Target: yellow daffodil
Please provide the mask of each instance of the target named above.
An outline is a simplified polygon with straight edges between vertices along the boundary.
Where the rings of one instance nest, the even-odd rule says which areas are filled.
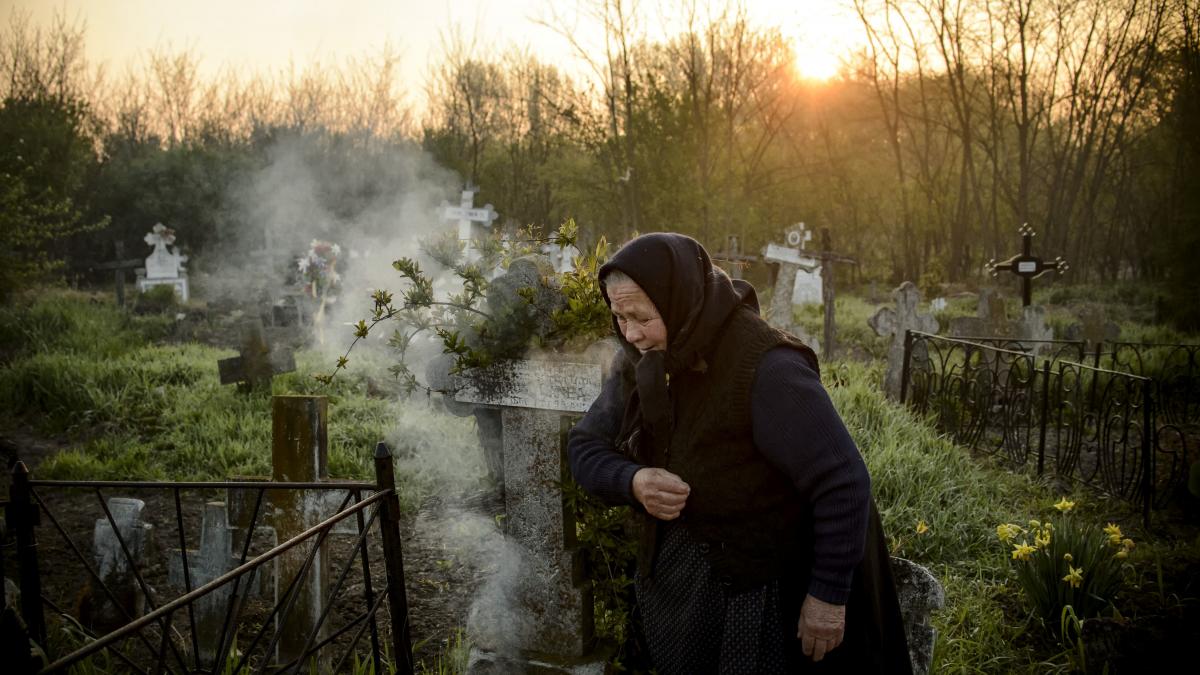
[[[924,534],[930,530],[924,520],[919,520],[916,526],[916,534],[920,535]]]
[[[1064,553],[1063,557],[1064,561],[1068,562],[1072,562],[1073,560],[1073,556],[1068,552],[1069,553]]]
[[[1067,513],[1073,509],[1075,505],[1075,502],[1069,501],[1064,497],[1058,503],[1054,504],[1054,508],[1058,510],[1063,513]]]
[[[1026,541],[1022,541],[1019,545],[1014,546],[1012,557],[1015,560],[1029,560],[1031,554],[1035,552],[1036,548],[1033,546],[1028,545]]]
[[[1103,529],[1104,533],[1112,538],[1114,536],[1120,539],[1122,535],[1121,532],[1120,527],[1114,523],[1110,522]]]
[[[1128,538],[1122,540],[1122,544],[1125,550],[1131,550],[1134,548],[1135,544],[1133,540]]]
[[[1068,565],[1069,570],[1068,574],[1063,577],[1061,581],[1068,582],[1072,588],[1079,588],[1082,583],[1083,578],[1082,575],[1083,569]]]
[[[1114,553],[1114,557],[1117,559],[1126,559],[1128,556],[1128,550],[1123,548]]]
[[[997,535],[1003,543],[1008,543],[1018,534],[1022,532],[1022,528],[1015,524],[1007,523],[998,525],[996,528]]]
[[[1051,531],[1043,529],[1035,535],[1035,547],[1042,548],[1049,546],[1051,539]]]
[[[1033,529],[1039,529],[1042,527],[1041,522],[1035,519],[1028,520],[1028,526]]]

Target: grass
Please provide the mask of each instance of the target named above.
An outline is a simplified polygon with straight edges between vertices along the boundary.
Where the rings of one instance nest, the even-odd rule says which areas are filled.
[[[161,344],[172,328],[169,317],[124,315],[77,292],[50,292],[0,310],[0,336],[6,340],[5,366],[0,372],[0,425],[31,424],[42,434],[72,437],[75,447],[48,459],[37,471],[39,477],[71,478],[219,480],[231,475],[269,475],[271,393],[319,393],[312,374],[332,365],[314,351],[297,354],[297,372],[275,378],[270,391],[243,393],[217,382],[216,361],[234,353],[197,344]],[[994,529],[998,522],[1023,522],[1044,513],[1061,495],[1030,477],[1009,473],[947,441],[925,420],[889,401],[880,392],[882,361],[829,361],[822,370],[832,398],[865,457],[893,553],[926,565],[946,586],[947,607],[933,618],[939,633],[935,654],[935,673],[1067,671],[1071,666],[1070,653],[1054,644],[1025,608]],[[383,372],[383,365],[363,356],[323,394],[329,396],[329,462],[334,477],[371,478],[373,445],[385,437],[393,447],[404,507],[412,509],[435,490],[471,488],[485,475],[473,421],[432,412],[424,400],[401,404],[369,394],[370,376]],[[1183,602],[1158,570],[1187,569],[1180,562],[1200,558],[1200,543],[1148,540],[1141,532],[1131,593],[1140,594],[1142,607],[1171,607]],[[876,306],[846,294],[838,300],[839,342],[851,356],[881,356],[887,343],[865,326]],[[1118,519],[1129,532],[1138,532],[1135,516],[1089,495],[1076,495],[1082,513],[1095,519]],[[458,672],[464,645],[461,634],[425,672]],[[797,319],[819,334],[820,313],[804,308]],[[974,312],[956,298],[945,313]]]

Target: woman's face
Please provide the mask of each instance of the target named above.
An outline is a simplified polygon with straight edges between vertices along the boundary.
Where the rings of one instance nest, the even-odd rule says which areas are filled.
[[[642,289],[634,281],[624,281],[606,285],[606,290],[609,298],[611,310],[617,319],[618,325],[626,341],[643,353],[654,350],[665,350],[667,345],[667,330],[664,322],[656,307]]]

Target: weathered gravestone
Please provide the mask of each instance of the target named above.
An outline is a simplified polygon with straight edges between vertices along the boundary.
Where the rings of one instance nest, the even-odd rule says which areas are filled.
[[[1066,339],[1085,341],[1087,350],[1094,352],[1104,342],[1118,341],[1120,334],[1120,326],[1106,318],[1103,308],[1091,304],[1081,309],[1078,314],[1079,322],[1068,327],[1066,333]]]
[[[457,223],[458,231],[458,238],[464,245],[465,258],[468,262],[472,262],[479,257],[473,246],[473,241],[486,227],[490,227],[498,215],[490,203],[481,208],[474,207],[474,197],[477,191],[476,187],[469,183],[462,192],[459,206],[453,206],[444,202],[441,207],[441,214],[444,221]]]
[[[224,502],[207,502],[203,511],[199,549],[186,551],[186,556],[180,551],[176,551],[169,561],[168,578],[172,585],[189,592],[220,577],[234,568],[237,564],[233,557],[232,532],[228,526],[226,507]],[[215,663],[222,646],[220,642],[221,632],[226,618],[228,604],[233,589],[231,584],[226,584],[196,600],[193,609],[194,613],[199,665],[210,668]]]
[[[243,323],[239,356],[223,359],[218,362],[220,384],[238,383],[243,390],[249,390],[264,385],[269,385],[275,374],[295,371],[294,355],[289,349],[277,347],[273,348],[268,344],[261,319],[248,319]]]
[[[914,675],[925,675],[930,671],[937,632],[931,623],[931,616],[934,611],[942,608],[945,603],[944,589],[938,580],[924,567],[905,559],[892,557],[891,568],[894,578]]]
[[[138,289],[143,292],[152,287],[162,285],[171,285],[184,303],[189,300],[189,290],[187,274],[183,264],[187,262],[188,257],[179,253],[178,248],[172,249],[169,245],[175,242],[175,234],[173,230],[158,222],[143,240],[154,248],[150,256],[146,258],[144,270],[139,270]]]
[[[575,255],[578,255],[578,250],[573,246],[562,246],[556,243],[551,242],[543,245],[541,249],[542,254],[547,257],[555,272],[561,274],[565,274],[571,272],[575,269],[574,262]]]
[[[568,477],[563,451],[570,418],[583,414],[600,393],[601,364],[552,361],[510,361],[460,376],[454,397],[459,402],[496,408],[500,411],[505,517],[509,536],[521,547],[524,555],[518,588],[512,591],[520,607],[489,607],[473,616],[468,628],[474,647],[468,671],[474,673],[515,672],[570,673],[605,673],[605,656],[594,653],[592,596],[575,535],[575,526],[559,485]],[[517,618],[506,613],[517,612],[537,627],[532,633],[519,635],[516,656],[506,651],[514,636],[504,634]]]
[[[1051,347],[1050,343],[1054,338],[1054,331],[1045,319],[1045,308],[1038,305],[1024,306],[1022,313],[1022,319],[1019,325],[1018,336],[1022,341],[1026,341],[1029,351],[1040,354],[1049,351]]]
[[[977,317],[955,317],[951,319],[949,329],[950,336],[959,338],[982,337],[1016,338],[1020,332],[1020,325],[1008,319],[1005,300],[990,289],[984,289],[980,291]]]
[[[894,399],[899,399],[901,391],[905,351],[905,335],[907,330],[913,330],[934,333],[938,330],[938,322],[930,315],[917,313],[922,299],[919,289],[911,282],[906,281],[893,291],[896,308],[885,307],[880,309],[868,320],[868,324],[879,336],[892,337],[888,353],[888,365],[885,377],[884,388],[887,395]]]
[[[91,595],[89,627],[97,634],[107,633],[125,625],[130,619],[142,616],[145,610],[146,598],[135,570],[145,569],[145,550],[149,538],[148,533],[152,526],[142,522],[142,512],[146,504],[140,499],[114,497],[107,500],[107,506],[112,519],[102,518],[96,520],[93,532],[94,548],[97,575],[112,596],[97,589]]]
[[[795,290],[798,276],[802,273],[810,279],[815,278],[819,285],[820,276],[816,274],[819,268],[817,260],[804,254],[800,248],[770,244],[763,250],[762,260],[778,265],[770,306],[767,312],[767,320],[770,325],[794,334],[820,354],[821,346],[816,338],[806,333],[803,328],[793,323],[793,305],[796,301]],[[802,222],[797,227],[788,231],[785,236],[785,240],[802,246],[811,239],[811,231],[804,230]],[[818,288],[816,298],[811,301],[817,303],[820,299],[820,292]]]

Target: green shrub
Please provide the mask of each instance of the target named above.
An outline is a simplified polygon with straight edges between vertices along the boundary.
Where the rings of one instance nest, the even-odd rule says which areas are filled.
[[[157,285],[137,294],[134,303],[134,309],[140,313],[163,313],[179,307],[179,299],[173,286]]]

